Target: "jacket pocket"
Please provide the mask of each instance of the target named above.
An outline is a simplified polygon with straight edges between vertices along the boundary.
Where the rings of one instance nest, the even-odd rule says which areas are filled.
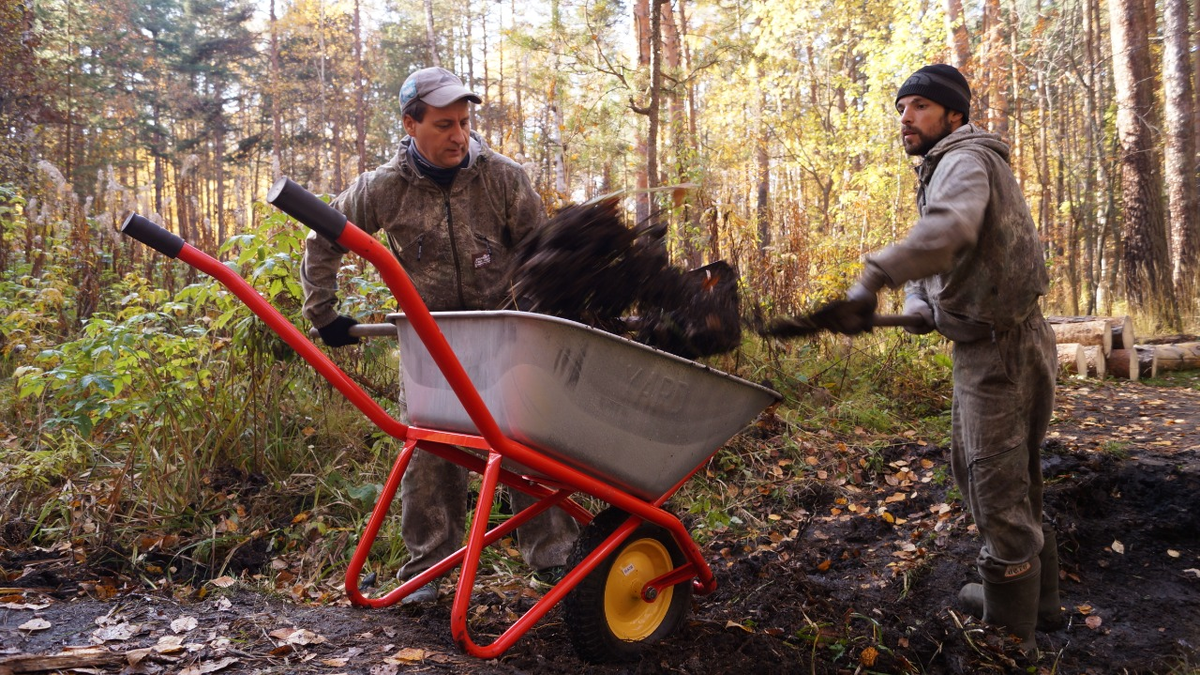
[[[502,305],[506,298],[510,272],[509,267],[511,256],[509,251],[491,238],[477,233],[472,233],[470,250],[465,252],[466,266],[472,276],[472,285],[481,298],[480,303],[486,308],[497,308]]]

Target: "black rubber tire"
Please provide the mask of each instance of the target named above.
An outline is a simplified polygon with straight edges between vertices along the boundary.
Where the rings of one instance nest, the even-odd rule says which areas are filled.
[[[686,560],[681,550],[667,531],[651,523],[643,523],[611,554],[568,594],[564,600],[565,621],[574,650],[581,659],[593,663],[627,662],[639,659],[648,646],[668,636],[680,627],[690,607],[692,594],[691,580],[673,586],[669,606],[657,627],[650,634],[639,640],[625,640],[613,632],[606,614],[606,592],[610,572],[614,563],[625,549],[641,540],[654,539],[668,551],[674,566],[682,565]],[[629,517],[625,511],[612,507],[597,515],[581,533],[572,550],[570,566],[575,567]]]

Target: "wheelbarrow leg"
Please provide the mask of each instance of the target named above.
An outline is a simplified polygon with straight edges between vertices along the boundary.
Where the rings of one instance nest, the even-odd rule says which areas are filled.
[[[496,488],[500,474],[502,456],[495,452],[490,452],[483,474],[474,516],[469,531],[465,554],[460,571],[460,575],[451,613],[451,629],[454,639],[464,651],[470,652],[471,641],[467,627],[467,614],[473,589]]]
[[[601,563],[604,556],[619,543],[617,535],[595,555],[591,556],[569,571],[564,578],[552,587],[531,607],[490,644],[476,644],[470,636],[467,619],[471,596],[482,550],[497,539],[494,535],[500,529],[511,529],[514,520],[524,521],[545,508],[555,507],[566,498],[566,492],[560,490],[558,495],[543,498],[539,505],[531,506],[509,520],[505,524],[489,533],[487,529],[491,503],[500,477],[502,456],[492,451],[483,470],[479,499],[462,560],[462,565],[451,613],[451,632],[456,642],[463,651],[478,658],[495,658],[501,655],[527,632]],[[636,527],[637,519],[631,519],[622,534]]]
[[[371,548],[394,500],[396,492],[417,445],[417,440],[407,440],[394,464],[353,555],[345,576],[345,590],[352,603],[363,606],[380,607],[392,604],[420,586],[409,582],[380,598],[368,598],[359,591],[359,582],[364,565]],[[409,589],[404,588],[411,585]]]

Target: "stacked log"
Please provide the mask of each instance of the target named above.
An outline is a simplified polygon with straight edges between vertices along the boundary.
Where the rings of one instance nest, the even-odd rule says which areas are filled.
[[[1135,333],[1132,320],[1130,316],[1112,317],[1084,316],[1048,316],[1047,320],[1053,327],[1071,324],[1088,323],[1099,321],[1104,321],[1108,324],[1110,336],[1110,349],[1132,349],[1135,344]],[[1055,327],[1056,335],[1059,329]],[[1065,343],[1070,340],[1061,340]]]
[[[1108,355],[1103,352],[1102,346],[1088,346],[1083,348],[1085,354],[1086,370],[1086,375],[1091,378],[1098,379],[1104,379],[1107,373],[1106,362]]]
[[[1084,377],[1087,373],[1087,361],[1084,348],[1080,343],[1056,344],[1058,369],[1060,375]]]
[[[1059,370],[1073,375],[1102,378],[1106,376],[1135,380],[1156,377],[1159,371],[1200,370],[1200,343],[1194,335],[1165,336],[1146,339],[1147,344],[1136,344],[1133,323],[1130,317],[1051,316],[1046,318],[1054,331],[1058,345]],[[1077,353],[1076,346],[1082,346],[1082,361]]]
[[[1142,376],[1139,367],[1139,352],[1135,349],[1113,349],[1106,361],[1107,371],[1113,377],[1137,381]]]
[[[1113,335],[1110,323],[1105,318],[1085,321],[1053,323],[1051,325],[1056,337],[1056,343],[1063,344],[1077,343],[1084,347],[1095,346],[1099,347],[1106,358],[1111,352],[1113,343]]]
[[[1136,346],[1134,350],[1137,354],[1138,372],[1140,377],[1145,378],[1153,378],[1157,376],[1158,368],[1158,360],[1155,346],[1151,345],[1147,346]]]
[[[1189,370],[1200,369],[1200,342],[1182,342],[1184,343],[1152,345],[1158,369],[1164,371]]]

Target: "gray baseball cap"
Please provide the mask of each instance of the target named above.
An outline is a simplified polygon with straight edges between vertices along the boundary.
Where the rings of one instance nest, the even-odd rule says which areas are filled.
[[[482,99],[465,87],[460,79],[453,73],[443,68],[431,67],[415,71],[407,78],[400,90],[400,100],[402,111],[406,109],[414,102],[419,100],[433,107],[440,108],[465,98],[476,104],[482,103]]]

